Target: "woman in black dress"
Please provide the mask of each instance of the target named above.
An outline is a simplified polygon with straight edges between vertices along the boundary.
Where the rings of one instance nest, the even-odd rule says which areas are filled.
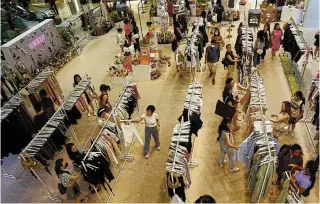
[[[51,118],[55,112],[54,105],[53,101],[52,101],[51,97],[47,96],[47,94],[46,90],[43,89],[39,91],[39,93],[41,100],[40,102],[42,106],[46,116],[48,117],[46,118]]]
[[[84,94],[88,103],[91,107],[93,111],[93,114],[96,116],[97,115],[94,108],[93,101],[92,97],[88,95],[90,95],[91,94],[87,92],[87,89],[86,91],[85,89]],[[76,74],[74,76],[74,80],[73,87],[76,87],[78,85],[81,80],[81,79],[80,75]],[[90,112],[88,108],[87,107],[88,117],[90,116]],[[95,92],[94,94],[96,95]]]
[[[178,18],[176,15],[176,14],[173,15],[174,27],[174,34],[176,37],[176,39],[179,43],[180,39],[181,41],[183,37],[182,36],[182,25],[179,23]]]

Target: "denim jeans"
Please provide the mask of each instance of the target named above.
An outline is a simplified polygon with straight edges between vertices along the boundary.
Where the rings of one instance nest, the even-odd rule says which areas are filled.
[[[232,169],[234,168],[234,150],[231,148],[229,148],[225,146],[220,145],[220,155],[219,162],[220,164],[224,164],[224,160],[225,154],[227,154],[229,159],[229,168]]]
[[[145,138],[144,151],[144,155],[147,155],[149,152],[150,146],[151,134],[153,137],[157,148],[158,147],[160,146],[159,134],[158,131],[157,126],[153,127],[145,127]]]
[[[254,67],[258,67],[256,66],[260,64],[261,55],[259,55],[255,50],[254,55],[253,61],[254,63]]]

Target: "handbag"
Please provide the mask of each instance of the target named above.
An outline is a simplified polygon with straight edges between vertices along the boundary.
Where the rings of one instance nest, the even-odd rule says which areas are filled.
[[[67,187],[65,187],[61,184],[63,183],[58,183],[58,189],[61,195],[67,194],[66,193]]]
[[[229,117],[227,118],[232,118],[234,110],[231,110],[231,107],[227,104],[224,103],[220,100],[218,100],[216,105],[215,114],[220,116],[224,118]]]
[[[264,52],[263,51],[262,49],[257,49],[257,51],[256,51],[258,55],[260,55]]]

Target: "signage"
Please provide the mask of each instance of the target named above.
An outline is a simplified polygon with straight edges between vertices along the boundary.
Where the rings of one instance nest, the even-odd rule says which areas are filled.
[[[45,43],[45,35],[43,34],[35,38],[32,38],[32,40],[28,45],[29,49],[33,50],[37,48],[37,47],[43,43]]]

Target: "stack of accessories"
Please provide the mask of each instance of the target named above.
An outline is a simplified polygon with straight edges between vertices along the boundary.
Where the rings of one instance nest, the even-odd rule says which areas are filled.
[[[124,61],[124,57],[120,54],[114,57],[114,65],[118,66],[116,65],[122,65]]]
[[[159,64],[162,65],[167,64],[169,68],[171,65],[171,57],[169,56],[164,55],[161,51],[159,55],[161,56],[160,57]]]
[[[160,31],[162,32],[157,32],[156,34],[157,36],[158,44],[168,44],[172,43],[172,39],[174,39],[174,34],[170,31]]]
[[[151,73],[151,80],[153,80],[157,79],[161,76],[161,72],[157,69],[154,69]]]
[[[110,77],[125,77],[129,74],[127,70],[123,68],[118,68],[114,66],[110,66],[112,67],[109,67],[108,74],[106,74]]]
[[[136,54],[136,53],[132,55],[132,63],[133,65],[137,65],[141,63],[140,62],[139,54]]]
[[[238,21],[240,18],[240,13],[237,9],[236,11],[224,11],[223,14],[223,20],[226,21],[232,21],[232,17],[233,17],[233,21]]]
[[[169,155],[166,164],[166,175],[168,191],[169,196],[172,197],[176,194],[185,202],[186,198],[185,192],[185,188],[188,188],[191,184],[191,179],[188,164],[190,157],[190,151],[187,149],[190,145],[190,129],[191,125],[189,121],[184,123],[178,124],[173,128],[173,134],[169,148]]]
[[[245,5],[247,1],[248,0],[240,0],[239,3],[239,5]]]

